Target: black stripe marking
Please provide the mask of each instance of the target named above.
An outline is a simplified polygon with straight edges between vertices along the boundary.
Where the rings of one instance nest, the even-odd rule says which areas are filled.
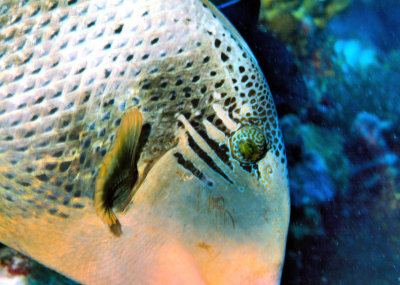
[[[181,153],[177,152],[175,152],[174,155],[177,159],[177,162],[190,172],[196,177],[210,188],[214,188],[215,183],[207,178],[204,174],[204,173],[199,170],[191,161],[185,159],[183,155]]]
[[[201,148],[195,141],[191,135],[187,132],[186,133],[188,137],[188,141],[189,145],[196,154],[209,166],[218,174],[224,178],[225,180],[231,184],[233,184],[233,183],[229,178],[218,166],[208,154],[204,151]]]
[[[230,152],[228,148],[225,144],[220,144],[212,139],[208,136],[206,131],[202,130],[198,130],[199,135],[201,136],[214,151],[217,155],[228,167],[232,169],[232,167],[230,163],[230,159],[229,152]]]

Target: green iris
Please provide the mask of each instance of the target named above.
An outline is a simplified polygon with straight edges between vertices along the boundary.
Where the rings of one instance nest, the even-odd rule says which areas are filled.
[[[243,141],[239,142],[239,150],[244,158],[249,161],[255,161],[260,157],[260,153],[258,148],[254,141],[248,140]]]

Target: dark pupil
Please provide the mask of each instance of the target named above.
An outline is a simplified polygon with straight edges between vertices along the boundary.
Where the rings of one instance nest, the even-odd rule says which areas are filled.
[[[257,159],[259,152],[258,154],[258,149],[256,145],[253,141],[247,140],[246,140],[239,143],[239,150],[243,156],[246,160],[253,160]]]

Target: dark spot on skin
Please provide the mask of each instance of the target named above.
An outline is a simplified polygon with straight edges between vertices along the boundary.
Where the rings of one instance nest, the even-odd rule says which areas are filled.
[[[72,205],[73,208],[80,209],[84,208],[84,205],[77,203],[76,203]]]
[[[67,192],[71,192],[73,189],[73,185],[71,184],[67,184],[64,188]]]
[[[117,34],[121,33],[122,29],[123,29],[123,25],[122,24],[120,25],[113,31]]]
[[[54,169],[57,165],[57,163],[48,163],[45,165],[45,169],[50,171]]]
[[[131,61],[133,59],[134,55],[130,54],[132,55],[128,55],[126,59],[126,61]]]
[[[57,198],[57,196],[51,195],[47,195],[46,198],[50,200],[55,201]]]
[[[143,90],[149,90],[151,86],[151,83],[149,82],[145,83],[144,83],[142,87]]]
[[[215,84],[215,88],[219,88],[224,84],[224,80],[222,78],[222,80],[216,83]]]
[[[79,160],[80,164],[83,164],[86,158],[86,154],[85,153],[81,153]]]
[[[64,161],[66,162],[62,162],[59,167],[59,170],[62,172],[66,171],[70,166],[71,165],[71,161]]]
[[[194,99],[191,101],[193,108],[197,108],[199,103],[199,99]]]
[[[17,181],[17,183],[25,187],[27,187],[31,185],[29,182],[23,181]]]
[[[49,181],[49,177],[45,174],[39,174],[41,175],[37,175],[36,178],[43,182],[45,182]]]
[[[176,92],[175,91],[171,91],[170,94],[170,99],[171,101],[176,99]]]
[[[64,218],[68,218],[69,216],[70,215],[60,212],[58,214],[59,217]]]
[[[230,58],[224,53],[221,53],[221,59],[224,63],[225,62]]]
[[[257,92],[253,89],[252,88],[249,92],[249,97],[251,97],[255,95],[256,93]]]
[[[26,170],[26,172],[30,173],[34,171],[34,168],[30,167],[27,167]]]
[[[190,63],[189,61],[186,65],[186,68],[188,68],[192,67],[193,63],[191,60]]]
[[[159,40],[160,39],[156,38],[152,40],[151,40],[150,44],[151,42],[151,46],[152,45],[156,44]]]
[[[52,208],[48,210],[49,213],[53,215],[57,213],[57,209],[53,208]]]
[[[33,130],[31,130],[27,132],[24,137],[27,138],[28,138],[34,135],[35,133],[35,131]]]
[[[212,249],[211,246],[203,242],[201,242],[197,243],[197,245],[198,247],[207,251],[210,251]]]
[[[88,148],[90,146],[91,142],[91,138],[90,138],[86,139],[86,141],[84,143],[83,148]]]

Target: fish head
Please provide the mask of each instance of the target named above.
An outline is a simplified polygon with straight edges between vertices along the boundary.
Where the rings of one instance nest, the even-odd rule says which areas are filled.
[[[287,174],[285,156],[281,134],[276,125],[272,127],[270,120],[248,121],[246,114],[242,120],[233,120],[221,105],[215,103],[212,108],[222,123],[218,126],[205,119],[195,127],[181,114],[177,119],[181,124],[179,131],[179,143],[160,158],[148,174],[139,191],[135,194],[130,211],[136,207],[145,215],[145,224],[152,224],[166,236],[181,245],[194,261],[205,280],[211,284],[235,284],[239,282],[248,282],[252,284],[272,284],[279,283],[284,257],[290,210]],[[239,145],[243,141],[253,147],[252,142],[258,146],[259,150],[251,149],[250,161],[245,161],[236,153],[235,143]],[[246,105],[239,107],[246,110],[245,114],[252,110]]]
[[[44,9],[39,5],[16,9],[27,17],[15,17],[16,25],[6,26],[3,31],[7,49],[2,50],[0,65],[9,71],[1,72],[0,99],[0,176],[0,241],[32,257],[42,263],[84,284],[279,284],[284,257],[289,217],[289,194],[284,147],[271,94],[267,82],[250,50],[235,30],[208,1],[100,1],[73,1]],[[137,161],[139,179],[127,208],[117,214],[122,232],[117,236],[112,234],[95,211],[95,190],[105,153],[113,154],[114,138],[118,132],[120,120],[128,108],[138,108],[144,126],[151,126],[151,131]],[[22,32],[39,36],[29,38],[27,47],[18,49],[18,58],[12,55],[12,44],[25,42],[25,34],[17,32],[19,19],[35,27]],[[43,66],[42,72],[35,64]]]
[[[229,66],[231,61],[227,59],[225,72],[219,80],[235,83],[239,82],[239,87],[228,86],[226,90],[214,89],[211,100],[205,103],[203,111],[209,115],[193,120],[193,114],[198,110],[193,110],[192,114],[177,114],[176,119],[179,127],[176,134],[178,141],[177,145],[164,154],[151,169],[140,189],[135,195],[130,209],[141,208],[141,214],[147,212],[146,218],[167,236],[181,245],[193,260],[204,279],[211,284],[235,284],[239,283],[262,284],[279,284],[284,258],[290,211],[290,202],[285,149],[281,132],[278,125],[277,114],[267,82],[251,52],[227,21],[223,23],[239,41],[246,55],[242,62],[235,62],[233,71]],[[207,88],[213,90],[212,83]]]

